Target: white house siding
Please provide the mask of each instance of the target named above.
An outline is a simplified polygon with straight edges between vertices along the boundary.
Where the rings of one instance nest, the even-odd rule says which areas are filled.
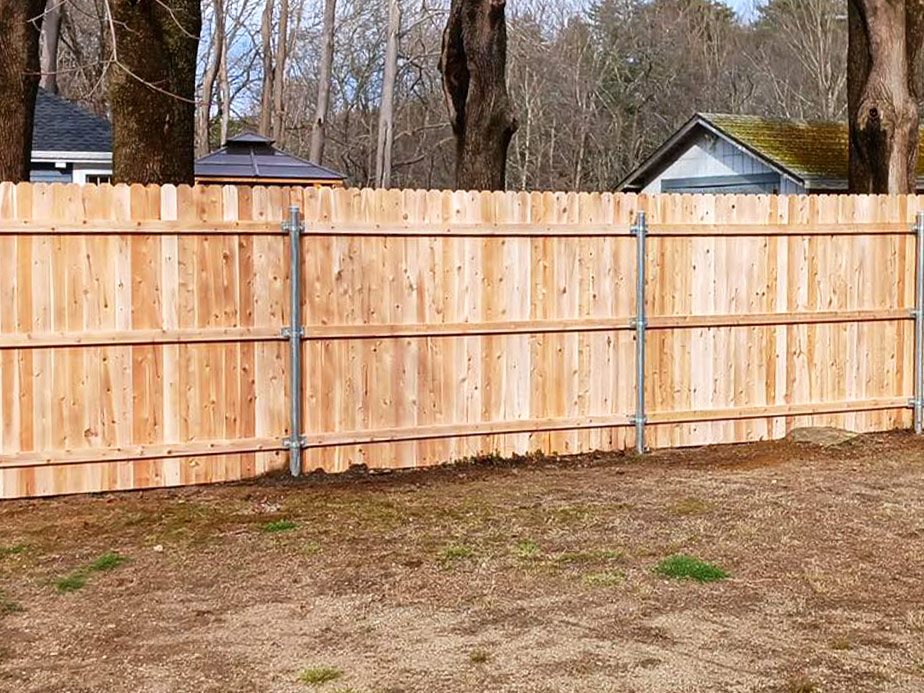
[[[643,189],[644,193],[652,194],[664,192],[662,182],[666,180],[723,177],[727,176],[773,174],[773,170],[758,159],[727,140],[706,132],[703,132],[696,136],[686,150]],[[803,192],[802,188],[791,181],[785,180],[780,192],[791,193]]]

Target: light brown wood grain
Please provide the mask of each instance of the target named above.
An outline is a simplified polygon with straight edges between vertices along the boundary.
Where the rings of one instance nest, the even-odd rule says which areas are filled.
[[[916,197],[647,196],[603,194],[162,186],[0,185],[0,498],[219,482],[252,477],[287,465],[282,441],[289,433],[288,345],[281,332],[289,322],[289,248],[281,223],[292,203],[305,210],[306,231],[301,240],[304,380],[304,470],[342,471],[359,464],[375,469],[427,466],[479,455],[620,450],[634,444],[635,239],[629,233],[640,208],[649,214],[647,355],[648,443],[656,447],[740,442],[779,437],[796,425],[833,424],[867,432],[908,425],[913,366],[914,239],[909,227],[922,202]]]

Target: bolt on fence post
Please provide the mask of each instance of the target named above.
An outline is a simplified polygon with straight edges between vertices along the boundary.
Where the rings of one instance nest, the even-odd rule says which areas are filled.
[[[636,317],[634,321],[634,325],[636,332],[636,385],[637,389],[636,412],[634,418],[636,433],[636,450],[638,454],[644,454],[646,450],[645,429],[647,420],[646,411],[645,388],[647,312],[646,307],[646,275],[647,253],[646,249],[647,233],[646,211],[638,211],[632,231],[636,238],[637,259],[636,294]]]
[[[282,336],[289,340],[290,362],[290,435],[283,443],[289,451],[290,463],[290,472],[292,476],[300,476],[302,469],[302,451],[306,444],[306,440],[302,435],[302,397],[303,391],[302,340],[304,333],[301,320],[301,239],[303,228],[299,206],[290,206],[287,220],[282,223],[283,231],[288,231],[290,252],[290,326],[283,329]]]
[[[914,316],[915,320],[915,367],[914,398],[913,402],[914,410],[914,425],[916,434],[921,435],[924,430],[924,212],[918,212],[914,229],[916,234],[916,296]]]

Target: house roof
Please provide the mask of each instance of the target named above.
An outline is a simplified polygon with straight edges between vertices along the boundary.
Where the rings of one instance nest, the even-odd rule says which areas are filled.
[[[33,131],[32,150],[39,152],[94,152],[109,153],[112,149],[112,128],[109,121],[90,112],[79,106],[40,88],[37,96]]]
[[[677,151],[685,147],[690,137],[703,129],[724,137],[762,161],[772,169],[808,187],[817,184],[846,186],[849,169],[849,153],[848,124],[842,121],[811,121],[744,115],[697,113],[652,155],[620,183],[619,189],[640,189],[655,177]],[[924,129],[922,135],[918,165],[918,178],[924,177]]]
[[[272,147],[274,140],[251,133],[244,133],[228,140],[222,148],[197,160],[195,166],[195,174],[198,179],[209,180],[258,182],[262,180],[273,181],[305,181],[339,183],[345,179],[344,175]]]

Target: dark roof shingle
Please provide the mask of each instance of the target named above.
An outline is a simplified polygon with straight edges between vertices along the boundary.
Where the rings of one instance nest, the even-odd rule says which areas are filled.
[[[344,175],[282,151],[272,146],[273,140],[250,133],[244,133],[228,140],[222,148],[197,160],[195,166],[195,177],[206,179],[239,179],[254,180],[258,179],[277,180],[283,179],[339,182],[344,180]]]
[[[112,152],[112,129],[109,121],[40,88],[37,95],[32,147],[33,151],[90,152]]]

